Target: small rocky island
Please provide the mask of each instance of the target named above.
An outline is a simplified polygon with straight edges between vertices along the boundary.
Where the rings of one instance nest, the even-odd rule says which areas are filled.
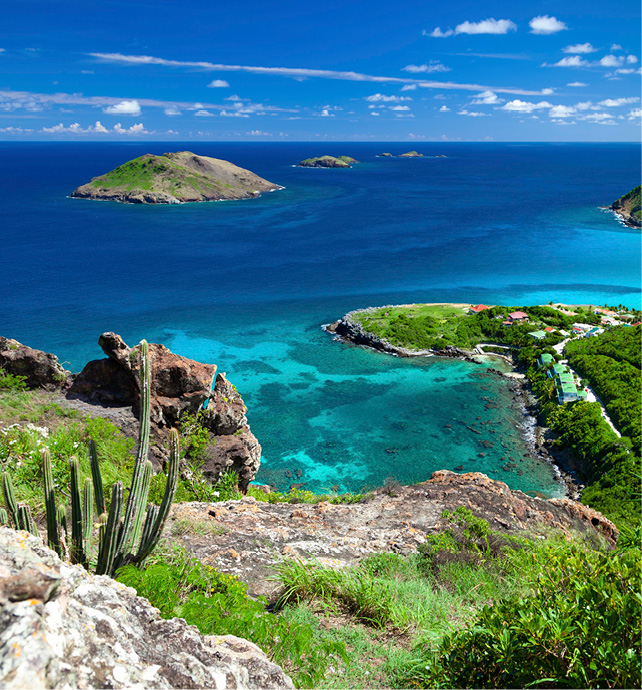
[[[638,228],[642,227],[641,216],[641,186],[639,185],[612,203],[609,208],[617,214],[627,226]]]
[[[427,156],[416,151],[411,151],[404,153],[396,155],[388,152],[381,153],[376,157],[393,158],[415,158],[419,157],[436,158],[447,158],[447,156],[442,154],[441,155]]]
[[[306,159],[298,163],[298,167],[323,168],[351,168],[353,164],[360,162],[349,156],[339,156],[337,157],[325,155],[324,156]]]
[[[146,154],[127,162],[75,189],[70,196],[77,198],[120,201],[126,203],[159,204],[246,199],[259,196],[261,192],[275,191],[281,187],[227,161],[198,155],[188,151],[161,154]]]

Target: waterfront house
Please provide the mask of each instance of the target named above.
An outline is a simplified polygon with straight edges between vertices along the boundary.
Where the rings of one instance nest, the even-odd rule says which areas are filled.
[[[538,330],[539,331],[529,332],[528,335],[537,340],[541,340],[545,338],[546,337],[546,333],[544,331]]]
[[[509,314],[509,319],[513,322],[522,322],[528,320],[528,314],[522,311],[517,311]]]
[[[599,335],[604,332],[604,328],[594,327],[587,331],[586,333],[586,337],[595,337]]]
[[[472,306],[470,307],[469,312],[470,313],[474,314],[479,313],[490,308],[489,306],[482,304],[478,304],[480,305]]]
[[[514,323],[510,320],[504,320],[503,322],[502,320],[502,325],[507,326],[512,326],[512,323]]]
[[[547,333],[553,333],[555,329],[549,326],[548,326],[543,330]]]
[[[546,367],[554,362],[554,358],[551,354],[547,353],[542,353],[538,358],[538,368]]]

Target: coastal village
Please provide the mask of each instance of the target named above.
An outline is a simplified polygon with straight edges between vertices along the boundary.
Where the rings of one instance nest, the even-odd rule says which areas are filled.
[[[562,358],[565,344],[573,339],[597,337],[609,329],[618,326],[631,328],[642,324],[640,320],[636,321],[634,315],[624,310],[619,311],[607,308],[587,305],[588,312],[600,317],[600,325],[574,322],[571,330],[557,329],[539,322],[523,311],[515,311],[495,318],[502,319],[502,326],[511,327],[517,324],[532,324],[536,329],[527,333],[535,341],[544,341],[547,336],[554,335],[564,338],[551,347],[557,354],[542,352],[537,359],[537,367],[546,371],[547,376],[554,381],[558,404],[578,401],[599,402],[602,409],[602,416],[617,435],[622,435],[612,422],[602,402],[588,384],[569,365],[567,360]],[[577,312],[571,310],[568,305],[543,305],[554,309],[567,316],[579,316]],[[469,314],[477,314],[492,308],[487,305],[479,304],[470,306]]]

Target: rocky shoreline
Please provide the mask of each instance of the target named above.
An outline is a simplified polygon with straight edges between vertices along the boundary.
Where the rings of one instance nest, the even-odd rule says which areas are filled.
[[[533,456],[549,465],[563,488],[566,496],[579,501],[584,485],[577,477],[577,470],[567,452],[555,450],[552,444],[554,436],[549,428],[541,424],[538,418],[538,405],[527,378],[521,374],[519,378],[490,367],[488,371],[504,378],[512,391],[514,401],[524,416],[523,432],[527,447]],[[479,364],[477,353],[452,346],[441,349],[414,350],[396,346],[364,329],[362,325],[353,318],[355,314],[400,305],[383,305],[383,307],[370,307],[349,312],[337,321],[323,326],[323,330],[332,335],[338,341],[366,347],[398,357],[427,357],[434,356],[452,358]],[[496,354],[512,366],[516,374],[518,368],[510,357]]]

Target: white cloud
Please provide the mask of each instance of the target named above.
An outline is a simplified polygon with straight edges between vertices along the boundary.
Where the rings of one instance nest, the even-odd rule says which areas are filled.
[[[140,123],[133,125],[128,128],[123,128],[119,122],[113,128],[114,131],[119,134],[135,135],[138,134],[146,134],[150,133],[144,129],[144,124]]]
[[[493,18],[490,18],[477,22],[466,21],[456,26],[455,31],[456,34],[507,34],[508,32],[517,30],[516,24],[510,20],[504,19],[497,20]]]
[[[440,27],[437,27],[430,32],[422,31],[423,35],[428,35],[432,37],[442,38],[447,37],[454,35],[454,31],[450,29],[446,30],[447,31],[442,31]]]
[[[544,15],[534,17],[529,23],[530,28],[531,26],[531,33],[539,35],[549,35],[564,30],[568,29],[567,25],[563,22],[552,16]]]
[[[0,128],[0,133],[15,134],[19,134],[30,133],[34,131],[32,129],[19,127],[7,126],[9,127]]]
[[[449,112],[450,110],[450,108],[448,106],[444,105],[442,105],[439,110],[439,112]]]
[[[575,81],[576,82],[567,83],[567,86],[570,87],[584,87],[588,86],[588,84],[583,82]]]
[[[402,87],[401,91],[409,91],[413,90],[413,91],[417,89],[417,84],[407,84]]]
[[[576,55],[563,58],[556,63],[551,66],[564,67],[582,67],[589,66],[591,63],[577,55]]]
[[[615,51],[622,50],[622,46],[614,43],[614,44],[611,45],[610,49],[611,51]]]
[[[598,122],[613,119],[613,115],[606,113],[592,113],[583,116],[582,119],[589,121],[594,121]]]
[[[233,101],[238,102],[243,100],[236,94],[234,94],[224,98],[224,100]]]
[[[445,72],[450,71],[450,68],[444,65],[437,60],[434,60],[427,64],[418,65],[410,64],[401,69],[410,73],[422,73]]]
[[[396,105],[394,106],[390,106],[390,110],[395,111],[410,111],[410,107],[405,105]]]
[[[174,106],[169,106],[164,109],[164,114],[171,117],[175,116],[179,116],[183,114],[182,113],[181,110]]]
[[[105,114],[132,116],[136,117],[141,115],[141,108],[139,102],[136,100],[124,100],[119,103],[107,107],[102,110]]]
[[[627,63],[630,64],[635,64],[639,61],[638,60],[637,56],[633,55],[627,55],[626,60]]]
[[[492,91],[485,91],[477,95],[475,99],[470,102],[473,104],[493,105],[503,102],[503,99],[499,99],[497,95]]]
[[[628,117],[629,120],[634,120],[642,117],[642,108],[635,108],[630,111]]]
[[[5,51],[5,49],[4,48],[0,48],[0,53],[4,53]],[[0,130],[1,131],[5,131],[9,129],[15,129],[13,128],[5,128],[4,130]],[[18,129],[20,129],[19,127]]]
[[[610,107],[617,107],[634,103],[640,100],[639,97],[623,97],[616,99],[606,99],[599,102],[599,106]]]
[[[528,102],[516,99],[506,103],[501,109],[514,112],[530,113],[534,110],[554,107],[551,103],[544,101],[537,103]]]
[[[615,71],[615,74],[629,74],[640,73],[642,72],[638,69],[632,68],[620,68]]]
[[[567,118],[572,116],[577,112],[575,108],[571,106],[557,105],[552,107],[549,111],[549,116],[552,118]]]
[[[273,136],[273,134],[272,133],[268,133],[260,130],[252,130],[246,133],[251,136]]]
[[[229,88],[229,84],[226,80],[216,79],[214,80],[208,84],[208,88]]]
[[[587,42],[586,43],[580,44],[569,45],[562,49],[562,52],[567,53],[582,54],[586,54],[595,52],[598,50],[591,43]]]
[[[610,54],[605,56],[599,60],[598,64],[605,67],[617,67],[621,65],[624,61],[624,56],[615,56]]]
[[[326,108],[325,108],[321,110],[321,112],[320,116],[323,117],[334,117],[334,114],[330,113],[330,111]]]
[[[458,115],[461,115],[471,117],[482,117],[487,116],[487,113],[468,111],[467,109],[463,109],[458,112]]]
[[[142,55],[126,55],[118,53],[89,53],[89,55],[99,60],[116,64],[139,65],[159,65],[173,67],[199,68],[203,70],[216,71],[233,71],[248,72],[257,74],[292,77],[296,79],[311,78],[320,78],[350,81],[384,83],[418,84],[426,88],[447,89],[457,89],[475,91],[490,89],[500,93],[507,93],[532,96],[541,95],[541,92],[508,87],[488,86],[473,84],[434,81],[434,82],[421,81],[411,78],[379,76],[353,72],[315,69],[230,65],[196,61],[180,61]],[[146,99],[138,99],[140,104],[144,106],[159,103]],[[286,109],[273,107],[265,109],[284,111]],[[208,105],[210,109],[216,106]],[[177,101],[176,105],[181,106]]]
[[[369,102],[392,102],[409,101],[413,100],[412,98],[407,96],[386,95],[379,93],[368,96],[364,99]]]
[[[222,117],[235,117],[248,118],[249,114],[246,112],[242,112],[238,110],[234,111],[221,110],[220,115]]]
[[[375,111],[369,113],[371,114],[369,115],[374,116],[380,116],[380,113],[378,112],[373,112]]]
[[[205,109],[198,109],[194,114],[195,117],[214,117],[215,115],[216,114],[212,113]],[[221,114],[224,112],[223,110]]]
[[[90,125],[83,129],[77,121],[68,126],[63,125],[62,123],[49,127],[43,127],[39,132],[49,134],[78,134],[78,135],[95,133],[104,134],[123,134],[128,135],[149,134],[142,123],[136,124],[124,129],[120,123],[115,124],[111,130],[103,126],[100,121],[96,121],[94,125]]]
[[[575,106],[579,111],[592,110],[599,110],[600,106],[594,104],[590,101],[583,101],[585,102],[580,102],[575,105]]]

